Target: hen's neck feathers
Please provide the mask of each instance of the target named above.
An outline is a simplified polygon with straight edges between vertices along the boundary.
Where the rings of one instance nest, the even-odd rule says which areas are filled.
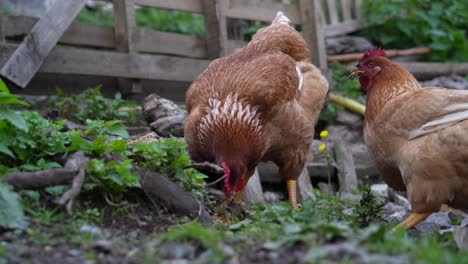
[[[266,150],[267,143],[266,138],[267,131],[262,121],[258,107],[250,105],[244,98],[239,98],[238,94],[229,94],[224,99],[220,99],[216,94],[213,98],[209,98],[205,109],[207,113],[202,117],[198,127],[198,135],[199,141],[204,149],[211,152],[216,158],[227,159],[235,158],[260,159]]]
[[[422,88],[418,81],[417,81],[413,75],[401,66],[388,60],[381,68],[382,68],[381,72],[370,82],[366,103],[366,123],[374,119],[377,114],[381,111],[387,102],[404,93]]]

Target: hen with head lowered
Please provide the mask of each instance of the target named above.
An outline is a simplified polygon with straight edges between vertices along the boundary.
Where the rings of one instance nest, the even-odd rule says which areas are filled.
[[[310,53],[302,36],[292,27],[288,18],[279,12],[271,25],[258,31],[246,47],[236,50],[233,54],[212,61],[206,70],[195,79],[186,93],[186,102],[188,113],[185,129],[185,136],[191,158],[196,162],[209,161],[224,168],[224,189],[229,201],[233,199],[235,203],[241,203],[244,187],[260,161],[273,161],[279,166],[280,174],[286,179],[289,197],[292,207],[297,209],[296,192],[296,180],[310,156],[310,148],[314,133],[314,126],[325,100],[328,89],[328,83],[315,66],[307,62],[310,58]]]

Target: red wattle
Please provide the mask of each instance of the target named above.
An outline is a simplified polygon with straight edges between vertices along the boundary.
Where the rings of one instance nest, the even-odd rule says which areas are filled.
[[[242,178],[240,178],[237,182],[235,187],[235,191],[236,193],[240,191],[241,191],[244,186],[244,182]]]
[[[221,164],[224,170],[224,177],[225,175],[224,182],[224,190],[227,196],[230,196],[231,192],[232,192],[230,184],[230,170],[226,163],[225,162],[221,162],[223,163]]]

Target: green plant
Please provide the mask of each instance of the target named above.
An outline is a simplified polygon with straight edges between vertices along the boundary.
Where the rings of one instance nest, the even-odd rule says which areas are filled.
[[[424,45],[430,47],[432,51],[426,58],[431,61],[468,61],[468,40],[467,36],[468,14],[468,2],[463,0],[446,1],[440,0],[412,0],[406,1],[366,0],[363,5],[363,11],[365,15],[365,22],[372,26],[363,30],[360,34],[368,38],[375,43],[386,48],[407,48]]]
[[[3,160],[2,165],[11,168],[21,166],[26,170],[35,170],[34,166],[41,169],[57,167],[57,163],[51,162],[46,160],[57,154],[66,152],[70,137],[73,132],[62,132],[60,131],[63,126],[63,122],[50,122],[35,112],[27,111],[17,115],[25,121],[25,129],[13,125],[13,123],[1,122],[5,120],[0,120],[0,144],[5,151],[0,152],[0,158]]]
[[[119,92],[117,93],[113,99],[109,99],[103,96],[100,90],[100,86],[90,89],[88,89],[77,95],[69,96],[65,96],[60,88],[56,87],[58,98],[57,102],[54,103],[50,106],[57,108],[62,117],[83,124],[89,119],[94,120],[104,120],[108,121],[113,120],[125,120],[129,123],[135,123],[136,116],[134,111],[124,110],[135,106],[136,102],[124,100]]]
[[[130,157],[134,159],[139,166],[150,169],[159,173],[169,176],[177,182],[187,191],[194,193],[198,198],[202,198],[202,193],[204,182],[206,176],[192,169],[185,169],[190,163],[189,157],[186,151],[187,143],[181,142],[174,138],[149,143],[137,142],[132,144],[133,152]]]
[[[354,223],[361,228],[368,227],[371,223],[380,222],[382,221],[381,210],[384,205],[384,203],[378,200],[372,192],[369,185],[365,184],[362,188],[360,194],[361,192],[362,197],[359,203],[353,206],[353,211],[352,218]]]
[[[167,32],[179,33],[184,34],[203,35],[205,31],[204,24],[203,16],[198,14],[180,11],[171,11],[152,8],[147,7],[143,7],[136,10],[135,14],[137,26],[146,27],[157,30]]]

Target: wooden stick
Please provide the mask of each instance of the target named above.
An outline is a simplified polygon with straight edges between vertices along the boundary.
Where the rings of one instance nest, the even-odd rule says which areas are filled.
[[[417,48],[413,48],[401,50],[394,49],[390,50],[386,50],[387,57],[403,56],[422,55],[427,54],[431,52],[430,48],[424,47],[419,47]],[[330,62],[331,61],[345,61],[343,62],[354,61],[358,60],[365,54],[363,53],[349,53],[351,54],[347,54],[333,55],[327,56],[327,60]]]
[[[365,106],[353,100],[336,94],[330,93],[329,95],[330,101],[346,108],[349,110],[361,115],[364,116],[365,112]]]

